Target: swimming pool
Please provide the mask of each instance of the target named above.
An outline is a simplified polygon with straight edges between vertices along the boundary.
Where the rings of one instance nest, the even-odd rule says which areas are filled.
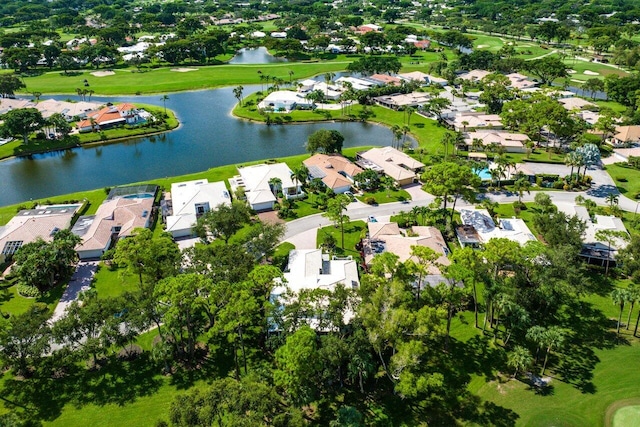
[[[131,194],[123,196],[121,197],[126,199],[145,198],[153,198],[154,196],[153,194],[147,193],[140,193],[136,194]]]
[[[477,176],[479,176],[480,177],[482,181],[487,181],[492,179],[492,177],[490,173],[490,169],[489,168],[485,168],[483,169],[475,172]]]

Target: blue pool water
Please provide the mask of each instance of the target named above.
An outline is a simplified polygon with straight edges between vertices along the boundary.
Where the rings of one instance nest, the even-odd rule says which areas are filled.
[[[154,195],[149,193],[141,193],[137,194],[132,194],[123,196],[123,198],[127,199],[144,198],[150,198],[154,197]]]
[[[476,175],[480,177],[483,181],[492,179],[489,168],[485,168],[481,170],[476,172]]]

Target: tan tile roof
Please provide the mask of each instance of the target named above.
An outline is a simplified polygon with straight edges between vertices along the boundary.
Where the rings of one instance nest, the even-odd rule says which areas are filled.
[[[153,198],[135,198],[131,199],[121,198],[111,200],[107,201],[100,206],[97,211],[93,222],[86,233],[83,237],[83,241],[77,248],[78,251],[82,251],[106,248],[110,240],[113,233],[113,227],[120,226],[121,228],[118,234],[119,238],[129,236],[134,229],[146,226],[150,218],[154,200]],[[143,217],[145,210],[147,215]]]
[[[633,126],[616,126],[616,133],[614,138],[620,141],[629,142],[635,142],[640,141],[640,126],[635,125]]]
[[[339,173],[343,172],[349,176],[353,176],[363,171],[362,169],[344,157],[339,155],[316,154],[302,162],[308,167],[317,166],[326,176],[322,180],[326,186],[333,189],[346,186],[347,185],[351,185],[352,182]]]

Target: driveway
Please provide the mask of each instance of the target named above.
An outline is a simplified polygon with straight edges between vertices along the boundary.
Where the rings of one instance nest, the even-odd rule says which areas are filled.
[[[99,261],[92,261],[82,262],[82,261],[78,263],[77,267],[64,292],[50,320],[50,324],[58,320],[63,316],[66,309],[70,304],[78,298],[79,293],[90,289],[91,284],[98,267]]]

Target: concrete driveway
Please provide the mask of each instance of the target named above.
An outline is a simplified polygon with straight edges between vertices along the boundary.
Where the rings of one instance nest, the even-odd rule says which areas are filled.
[[[50,323],[55,322],[63,316],[66,309],[70,304],[78,298],[79,293],[90,289],[91,284],[98,267],[99,261],[82,261],[78,263],[77,267],[64,292],[50,320]]]

